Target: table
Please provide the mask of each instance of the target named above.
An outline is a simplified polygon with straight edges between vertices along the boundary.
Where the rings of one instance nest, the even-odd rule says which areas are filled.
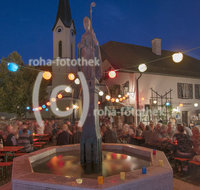
[[[0,152],[3,153],[5,153],[5,160],[7,163],[7,158],[8,156],[6,155],[10,154],[14,155],[14,153],[24,148],[24,146],[5,146],[2,148],[0,148]]]
[[[50,135],[48,134],[34,134],[33,137],[35,139],[38,139],[36,140],[40,142],[41,141],[43,137],[48,137]],[[34,140],[32,141],[36,142]]]
[[[33,137],[45,137],[49,136],[49,134],[34,134]]]
[[[144,138],[142,137],[136,137],[135,135],[134,139],[139,140],[144,140]]]
[[[135,136],[134,139],[136,144],[139,145],[143,144],[145,141],[144,137],[139,137]]]
[[[37,145],[44,145],[48,143],[44,142],[35,142],[32,144]]]

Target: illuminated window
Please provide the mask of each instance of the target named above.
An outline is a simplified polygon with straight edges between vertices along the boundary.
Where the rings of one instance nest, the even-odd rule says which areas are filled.
[[[181,99],[193,99],[193,86],[192,84],[182,83],[178,83],[177,86],[178,94],[178,98]]]
[[[200,84],[195,84],[195,97],[196,99],[200,99]]]

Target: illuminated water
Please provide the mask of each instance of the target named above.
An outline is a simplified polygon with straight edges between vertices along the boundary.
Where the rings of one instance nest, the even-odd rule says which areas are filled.
[[[100,175],[104,176],[105,177],[119,174],[121,172],[127,172],[149,166],[150,162],[146,160],[132,156],[110,152],[103,151],[103,161],[102,168],[99,173],[86,174],[86,173],[81,166],[80,161],[80,153],[77,151],[74,152],[60,153],[56,155],[52,155],[34,163],[32,165],[34,172],[43,173],[49,173],[53,174],[67,177],[84,178],[95,178]]]

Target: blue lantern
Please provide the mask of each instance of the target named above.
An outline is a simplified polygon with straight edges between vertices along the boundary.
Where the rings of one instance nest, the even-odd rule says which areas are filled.
[[[170,102],[166,102],[166,106],[169,107],[171,105]]]
[[[42,108],[45,109],[46,107],[46,105],[43,105]]]
[[[7,63],[8,70],[12,72],[16,72],[19,68],[19,66],[15,63]]]
[[[27,110],[31,110],[30,109],[29,105],[28,107],[26,107]]]
[[[47,113],[49,110],[47,107],[46,109]]]

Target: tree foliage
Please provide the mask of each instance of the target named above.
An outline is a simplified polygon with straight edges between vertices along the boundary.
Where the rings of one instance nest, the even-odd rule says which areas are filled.
[[[26,111],[26,107],[32,105],[32,94],[34,83],[36,79],[38,72],[38,71],[29,66],[24,66],[24,64],[21,57],[17,52],[12,52],[7,58],[3,58],[1,61],[0,66],[0,112],[15,113],[19,115],[19,116],[23,116],[24,115]],[[44,102],[46,98],[47,94],[46,90],[47,84],[47,82],[43,81],[40,90],[40,102]],[[7,66],[8,61],[9,62],[13,62],[19,65],[20,67],[18,71],[13,73],[13,72],[8,71]]]

